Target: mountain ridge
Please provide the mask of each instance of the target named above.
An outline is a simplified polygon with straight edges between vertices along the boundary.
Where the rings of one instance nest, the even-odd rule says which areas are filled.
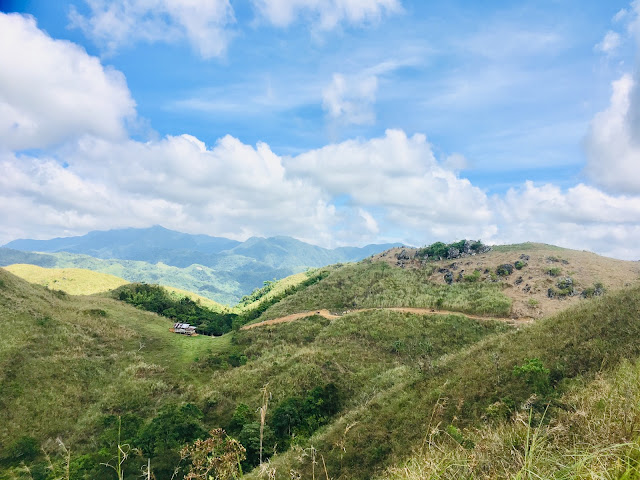
[[[252,237],[244,242],[217,237],[181,233],[158,226],[142,229],[130,228],[105,231],[94,231],[82,236],[57,238],[49,240],[15,240],[0,247],[0,266],[22,263],[52,268],[83,268],[115,275],[131,282],[159,283],[163,285],[189,290],[223,304],[236,304],[246,295],[263,285],[265,281],[282,278],[313,268],[339,263],[357,261],[398,245],[394,244],[369,245],[362,247],[342,247],[327,249],[285,236],[265,237]]]

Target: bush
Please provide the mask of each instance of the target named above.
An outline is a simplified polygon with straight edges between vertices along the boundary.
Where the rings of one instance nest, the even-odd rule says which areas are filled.
[[[545,368],[541,360],[537,358],[530,359],[527,359],[521,366],[514,366],[513,373],[517,378],[522,378],[527,385],[532,389],[532,393],[543,395],[546,395],[551,390],[550,375],[550,369]]]
[[[175,449],[198,438],[203,438],[207,432],[202,428],[200,420],[204,415],[197,406],[188,403],[181,406],[175,405],[168,405],[162,409],[154,419],[142,429],[135,443],[140,447],[145,456],[150,457],[155,455],[162,456],[166,451]]]
[[[290,397],[281,402],[275,409],[269,422],[276,434],[279,441],[286,445],[294,434],[299,437],[308,437],[321,426],[326,424],[339,409],[340,404],[338,390],[332,382],[324,386],[318,386],[311,390],[304,398],[297,396]]]
[[[13,465],[18,465],[23,462],[28,463],[37,458],[41,454],[39,442],[35,438],[28,436],[22,436],[9,445],[1,458],[6,462]]]
[[[474,283],[478,282],[480,280],[481,274],[480,270],[476,269],[473,273],[473,274],[466,275],[462,278],[465,282]]]
[[[523,267],[527,266],[527,263],[521,260],[517,260],[514,265],[517,270],[521,270]]]
[[[584,298],[590,298],[596,296],[600,296],[605,293],[606,289],[602,283],[598,282],[593,287],[589,287],[583,290],[582,294],[580,295]]]
[[[555,267],[548,269],[546,273],[551,276],[553,277],[557,277],[561,275],[562,272],[560,268],[558,267]]]
[[[512,274],[514,268],[513,265],[509,264],[501,264],[503,265],[499,265],[496,269],[496,274],[500,276],[508,276]]]

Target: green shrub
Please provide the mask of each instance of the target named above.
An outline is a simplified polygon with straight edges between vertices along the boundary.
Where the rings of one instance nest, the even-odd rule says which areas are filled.
[[[18,465],[21,463],[29,463],[36,459],[41,453],[39,442],[34,438],[30,436],[22,436],[9,445],[6,449],[1,458],[7,463],[13,465]]]
[[[537,358],[526,359],[522,365],[513,367],[513,373],[517,378],[522,378],[527,385],[532,389],[532,393],[543,395],[548,394],[551,388],[550,379],[550,369],[545,368],[541,360]]]
[[[190,403],[181,406],[175,405],[168,405],[162,408],[158,414],[150,423],[143,427],[135,443],[147,457],[164,455],[167,451],[176,449],[187,443],[199,438],[204,438],[207,432],[201,426],[201,421],[203,414],[198,407]]]
[[[463,278],[464,282],[475,283],[479,281],[481,277],[481,273],[479,269],[476,269],[472,274],[466,275]]]
[[[548,269],[546,273],[551,276],[553,277],[557,277],[561,275],[562,271],[559,267],[554,267],[549,269]]]
[[[523,267],[527,266],[527,263],[521,260],[517,260],[514,265],[517,270],[521,270]]]
[[[503,265],[499,265],[496,269],[496,274],[499,276],[508,276],[512,274],[514,266],[510,264],[501,264]]]
[[[458,443],[465,449],[473,449],[475,446],[474,442],[469,439],[466,439],[458,428],[451,424],[447,426],[446,431],[449,436]]]
[[[590,298],[595,296],[599,296],[605,293],[606,289],[602,283],[598,282],[593,287],[589,287],[585,288],[581,294],[582,297],[586,298]]]

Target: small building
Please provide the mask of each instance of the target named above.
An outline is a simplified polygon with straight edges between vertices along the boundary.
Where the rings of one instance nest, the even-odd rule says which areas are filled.
[[[173,332],[190,336],[195,335],[196,327],[191,325],[187,323],[175,323],[173,328]]]

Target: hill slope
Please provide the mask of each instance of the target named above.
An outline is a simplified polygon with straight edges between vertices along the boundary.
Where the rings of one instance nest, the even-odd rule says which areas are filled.
[[[425,260],[416,255],[419,249],[411,248],[396,248],[374,255],[373,261],[382,261],[394,268],[428,272],[427,280],[445,286],[448,273],[453,285],[462,283],[497,284],[502,285],[502,293],[512,300],[511,317],[516,318],[540,318],[560,311],[588,296],[601,293],[605,290],[616,290],[632,284],[640,279],[640,262],[618,260],[597,255],[591,252],[574,250],[536,243],[519,244],[493,247],[490,252],[451,259]],[[511,266],[511,273],[504,269],[498,272],[499,266]],[[563,283],[571,285],[562,292]],[[601,285],[600,291],[594,291],[597,284]]]
[[[251,471],[258,458],[260,421],[257,413],[266,390],[269,403],[264,430],[265,456],[271,457],[262,474],[278,479],[320,476],[320,464],[330,478],[420,478],[432,470],[443,478],[503,478],[516,475],[524,468],[529,449],[527,418],[531,415],[531,425],[555,425],[541,448],[559,463],[537,462],[548,478],[562,478],[561,451],[576,456],[586,451],[606,478],[620,478],[626,467],[624,452],[604,455],[602,448],[625,442],[639,452],[640,403],[627,404],[625,398],[640,399],[634,374],[640,353],[640,285],[581,300],[557,314],[528,323],[508,324],[508,319],[472,319],[460,314],[419,313],[388,310],[384,307],[424,305],[475,312],[513,305],[504,281],[444,282],[435,277],[434,264],[398,267],[393,263],[369,261],[320,269],[313,282],[300,284],[283,297],[277,296],[257,321],[305,310],[332,309],[339,314],[331,320],[315,314],[292,322],[236,331],[221,337],[183,337],[168,333],[168,321],[103,297],[72,297],[31,285],[0,269],[0,403],[10,426],[0,433],[0,471],[17,473],[22,460],[34,471],[47,466],[38,446],[48,445],[54,469],[64,467],[64,460],[46,440],[60,436],[71,449],[73,478],[112,478],[104,466],[117,450],[114,426],[118,415],[123,419],[123,441],[142,452],[127,459],[125,478],[136,478],[149,456],[156,478],[170,478],[175,466],[182,466],[177,452],[181,445],[194,439],[187,434],[222,427],[246,447],[248,457],[243,466],[247,478],[261,478],[259,469]],[[523,245],[494,255],[521,255]],[[373,310],[348,312],[354,301]],[[581,416],[580,411],[588,411],[594,422]],[[568,306],[569,301],[547,299]]]
[[[114,290],[130,282],[116,276],[79,268],[45,268],[34,265],[24,264],[14,264],[1,268],[31,283],[44,286],[53,290],[59,290],[71,295],[91,295]],[[221,311],[226,308],[219,303],[186,290],[165,286],[164,288],[174,296],[179,298],[187,297],[200,304],[215,311]]]

